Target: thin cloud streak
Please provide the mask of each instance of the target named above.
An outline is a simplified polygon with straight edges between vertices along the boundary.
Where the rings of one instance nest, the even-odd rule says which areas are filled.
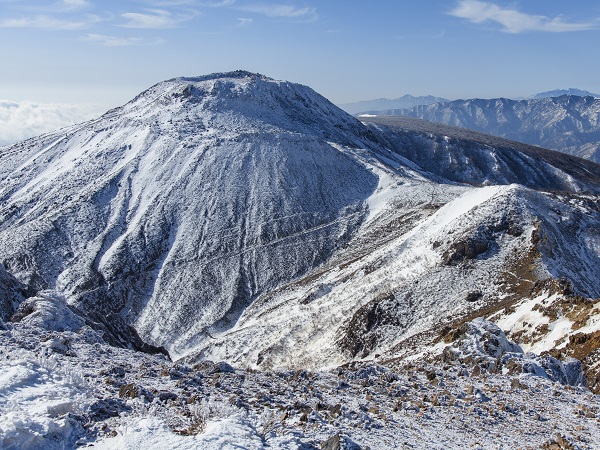
[[[121,14],[122,17],[128,20],[128,22],[119,26],[129,28],[152,29],[162,29],[177,28],[183,23],[192,19],[198,15],[196,12],[185,14],[174,14],[169,11],[160,9],[153,9],[151,10],[147,10],[147,13],[130,13],[130,12]]]
[[[255,4],[251,5],[241,6],[235,8],[244,11],[264,15],[273,18],[290,18],[301,19],[309,21],[316,21],[319,17],[316,8],[312,7],[297,7],[289,5],[279,4]]]
[[[84,9],[92,6],[88,0],[60,0],[52,7],[63,11],[70,11]]]
[[[95,6],[88,0],[58,0],[53,3],[33,3],[21,1],[16,1],[8,3],[13,5],[12,10],[20,11],[26,14],[61,14],[74,13],[86,9],[91,9]],[[0,4],[4,2],[0,0]]]
[[[502,26],[502,32],[515,34],[527,32],[571,32],[589,30],[598,28],[598,24],[588,23],[579,23],[567,22],[560,16],[552,18],[547,16],[526,14],[515,9],[503,8],[493,3],[477,0],[460,0],[455,8],[449,12],[450,15],[467,20],[473,23],[480,24],[487,21],[494,22]]]
[[[203,1],[197,2],[198,6],[205,7],[214,8],[225,7],[230,6],[236,3],[236,0],[224,0],[220,1]]]
[[[137,37],[122,37],[99,34],[88,34],[82,37],[82,40],[105,46],[110,47],[140,46],[157,45],[163,44],[164,40],[161,38],[156,38],[149,40]]]
[[[238,23],[237,21],[236,28],[238,28],[245,27],[250,25],[253,23],[254,19],[250,18],[238,18]]]
[[[150,3],[155,6],[166,7],[189,6],[195,6],[199,3],[195,0],[154,0]]]
[[[67,31],[83,29],[95,23],[101,22],[102,20],[99,16],[93,15],[88,15],[78,20],[63,20],[47,15],[37,15],[33,16],[29,16],[4,20],[0,22],[0,28],[33,28],[57,31]]]

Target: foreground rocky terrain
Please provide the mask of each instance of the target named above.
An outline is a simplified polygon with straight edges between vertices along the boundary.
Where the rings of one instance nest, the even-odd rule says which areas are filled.
[[[171,362],[165,355],[150,355],[107,345],[102,338],[60,300],[47,294],[21,322],[6,324],[0,334],[2,341],[0,388],[0,446],[5,449],[122,448],[200,448],[204,449],[249,448],[331,449],[340,448],[523,448],[597,448],[600,443],[600,399],[583,386],[581,366],[575,359],[565,365],[551,358],[525,354],[490,322],[479,320],[462,325],[453,342],[441,345],[427,357],[384,366],[373,361],[356,362],[327,371],[288,370],[260,371],[235,368],[224,362],[203,361],[192,365]]]

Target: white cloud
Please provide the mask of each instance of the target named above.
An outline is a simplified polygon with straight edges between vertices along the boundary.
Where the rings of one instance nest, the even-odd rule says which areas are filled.
[[[111,47],[137,46],[146,45],[158,45],[164,43],[164,40],[160,38],[155,38],[150,40],[137,37],[122,37],[99,34],[87,34],[81,39],[101,45]]]
[[[224,7],[233,5],[237,1],[235,0],[223,0],[219,1],[200,1],[197,5],[204,7]]]
[[[160,9],[147,10],[147,13],[123,13],[121,16],[129,21],[121,27],[132,28],[157,29],[177,28],[181,24],[195,17],[198,13],[192,12],[184,14],[174,14],[169,11]]]
[[[197,0],[194,4],[201,7],[212,8],[229,8],[234,10],[258,14],[273,18],[291,18],[303,21],[310,22],[318,20],[319,16],[315,7],[306,6],[300,7],[289,4],[265,3],[246,3],[235,0]],[[238,26],[248,25],[252,19],[240,18]],[[170,3],[175,4],[179,1],[183,2],[184,0],[164,0],[165,3]]]
[[[13,143],[67,126],[82,122],[96,117],[105,112],[105,108],[95,105],[53,104],[42,104],[30,101],[16,102],[5,100],[0,100],[0,145],[7,145]]]
[[[151,3],[152,5],[164,7],[185,6],[197,5],[197,1],[195,0],[152,0]]]
[[[254,19],[250,18],[238,18],[238,23],[237,21],[236,27],[243,27],[251,25],[253,23]]]
[[[86,8],[91,6],[90,2],[86,0],[59,0],[53,7],[63,10],[76,10]]]
[[[479,0],[460,0],[457,5],[449,14],[453,16],[465,19],[477,24],[489,21],[494,22],[502,26],[502,31],[509,33],[520,33],[533,31],[556,32],[568,32],[588,30],[597,28],[597,24],[589,23],[581,23],[567,22],[560,16],[552,18],[547,16],[526,14],[515,9],[507,8],[503,8],[493,3]]]
[[[34,16],[30,16],[18,18],[8,19],[0,21],[0,27],[7,28],[34,28],[50,30],[76,30],[88,27],[90,25],[101,21],[100,17],[93,15],[87,15],[78,20],[63,20],[47,15],[36,15]]]
[[[297,7],[289,5],[277,4],[268,4],[264,3],[260,4],[241,6],[238,9],[245,11],[264,15],[270,17],[296,18],[310,21],[314,21],[318,20],[318,14],[316,8],[307,6],[303,7]]]

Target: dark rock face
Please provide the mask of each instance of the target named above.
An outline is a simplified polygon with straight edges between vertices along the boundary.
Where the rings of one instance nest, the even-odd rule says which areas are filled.
[[[366,357],[377,344],[380,338],[378,331],[383,327],[389,326],[402,327],[405,323],[405,319],[395,314],[397,300],[393,293],[373,300],[358,310],[342,331],[338,344],[343,351],[347,352],[353,357]]]
[[[483,297],[483,294],[479,291],[472,291],[467,294],[466,299],[467,302],[475,302],[479,300]]]
[[[21,283],[13,276],[5,270],[4,266],[0,263],[0,323],[8,321],[14,313],[19,304],[23,302],[27,295],[27,291],[26,286]]]
[[[466,259],[473,259],[489,250],[489,242],[485,240],[478,240],[466,239],[468,240],[456,242],[451,249],[446,252],[444,256],[444,263],[448,265],[455,265]]]

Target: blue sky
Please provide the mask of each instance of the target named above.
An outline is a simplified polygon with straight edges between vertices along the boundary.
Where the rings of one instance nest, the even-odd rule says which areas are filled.
[[[600,59],[597,52],[600,39],[600,1],[530,0],[513,1],[489,0],[376,0],[371,2],[351,0],[312,1],[260,0],[0,0],[0,99],[77,104],[90,103],[111,107],[124,103],[149,86],[161,80],[179,76],[190,76],[241,68],[276,78],[307,84],[337,104],[382,97],[394,98],[404,94],[423,95],[428,94],[450,98],[526,96],[549,89],[575,87],[600,93]]]

